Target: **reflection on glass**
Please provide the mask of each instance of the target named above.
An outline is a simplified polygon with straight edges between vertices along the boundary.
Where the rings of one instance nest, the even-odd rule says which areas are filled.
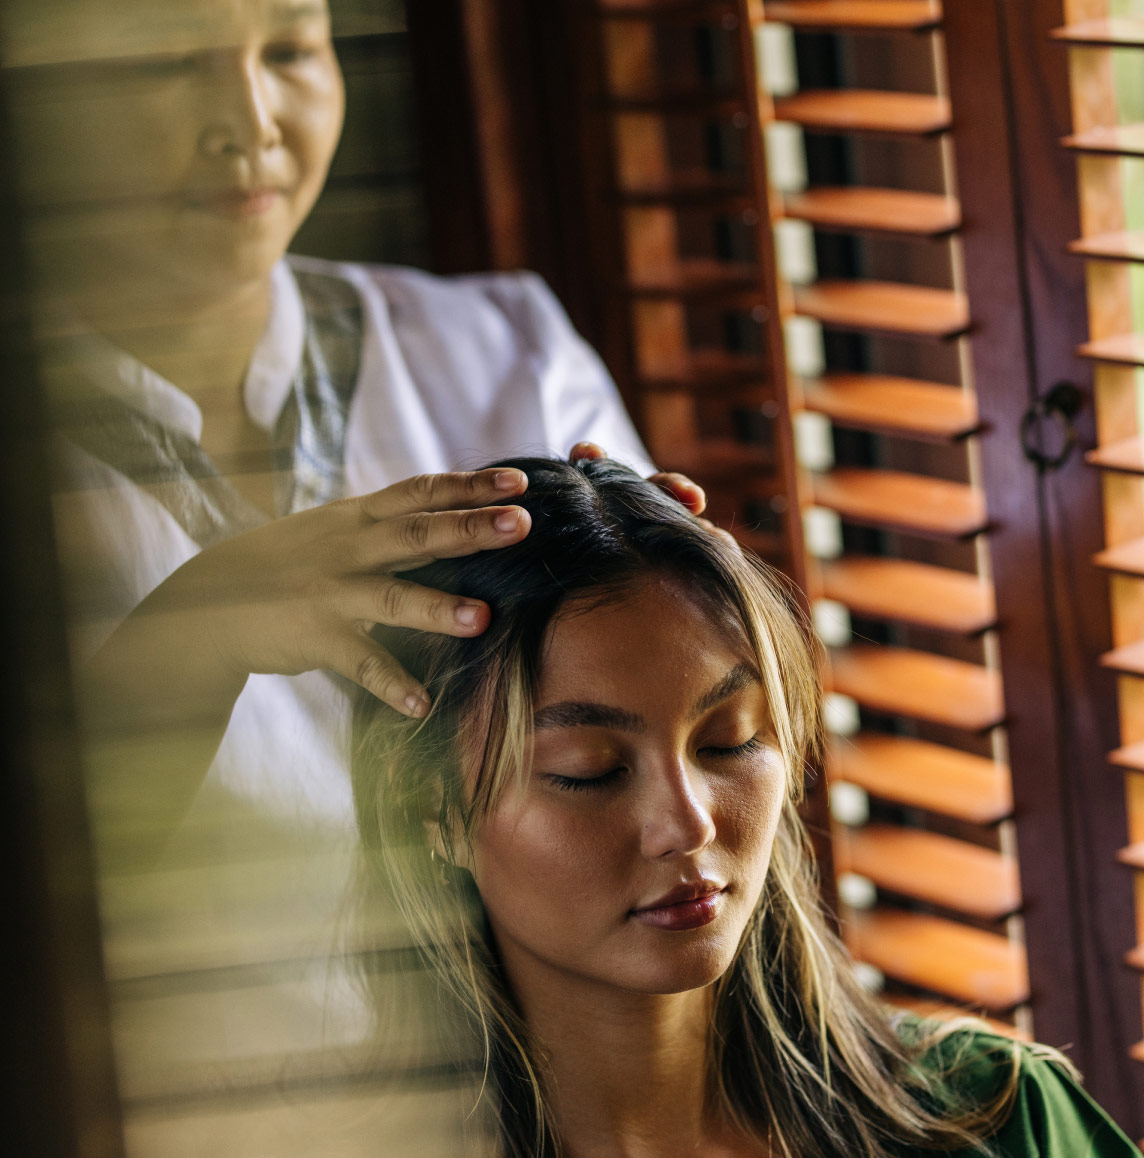
[[[284,266],[282,256],[322,190],[343,122],[344,90],[325,0],[20,0],[5,7],[4,56],[19,140],[19,166],[37,293],[36,314],[55,430],[57,532],[71,606],[70,631],[83,720],[118,1068],[131,1156],[459,1154],[467,1076],[442,1071],[432,993],[384,904],[350,920],[357,851],[347,770],[347,682],[329,674],[234,676],[234,687],[196,686],[196,649],[187,628],[215,608],[222,623],[241,622],[245,608],[277,616],[288,639],[293,608],[233,559],[236,585],[189,594],[187,605],[145,597],[197,552],[283,515],[414,474],[421,464],[381,462],[377,447],[346,460],[345,435],[364,345],[361,298],[324,264]],[[357,36],[392,32],[404,24],[397,4],[344,4],[345,27]],[[375,1030],[378,988],[391,1015]]]

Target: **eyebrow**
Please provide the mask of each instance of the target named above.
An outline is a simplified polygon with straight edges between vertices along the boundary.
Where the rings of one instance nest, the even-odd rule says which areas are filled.
[[[541,709],[533,717],[533,731],[570,727],[602,727],[637,733],[646,731],[646,723],[640,715],[593,702],[564,701]]]
[[[743,662],[735,667],[697,702],[693,710],[693,716],[698,716],[739,691],[751,685],[761,685],[761,679],[758,672],[753,665]]]
[[[641,734],[647,727],[645,720],[638,714],[595,702],[563,701],[546,707],[534,714],[533,731],[573,727],[600,727]],[[754,666],[748,663],[740,663],[699,699],[692,710],[692,718],[700,715],[748,686],[761,684],[761,680]]]
[[[287,22],[319,17],[324,17],[329,13],[325,0],[285,0],[275,5],[271,11],[272,18],[278,22]]]

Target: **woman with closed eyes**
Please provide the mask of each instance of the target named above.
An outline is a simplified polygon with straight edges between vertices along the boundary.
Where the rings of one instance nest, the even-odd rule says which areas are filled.
[[[487,632],[466,640],[384,628],[382,641],[429,689],[433,706],[422,720],[402,719],[375,701],[362,701],[356,718],[355,793],[365,856],[408,924],[424,959],[469,1031],[456,1048],[484,1054],[475,1079],[495,1152],[503,1155],[899,1158],[906,1155],[1125,1156],[1139,1153],[1084,1093],[1060,1055],[993,1036],[971,1020],[941,1027],[892,1014],[856,983],[851,962],[823,919],[797,806],[804,774],[819,745],[819,693],[813,651],[801,620],[763,566],[708,533],[679,506],[615,462],[518,459],[498,465],[526,473],[530,536],[504,549],[432,564],[411,576],[435,589],[472,591],[493,610]]]

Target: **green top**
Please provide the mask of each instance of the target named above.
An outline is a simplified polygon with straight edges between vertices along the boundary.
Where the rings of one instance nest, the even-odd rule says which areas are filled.
[[[1141,1152],[1059,1063],[1027,1046],[1018,1046],[1020,1059],[1018,1088],[1010,1115],[1000,1129],[988,1139],[990,1158],[1141,1158]],[[951,1035],[936,1049],[953,1088],[969,1102],[983,1102],[996,1095],[1008,1074],[1013,1042],[987,1032],[969,1030]],[[966,1158],[972,1151],[961,1150],[956,1154],[927,1152],[928,1158]]]

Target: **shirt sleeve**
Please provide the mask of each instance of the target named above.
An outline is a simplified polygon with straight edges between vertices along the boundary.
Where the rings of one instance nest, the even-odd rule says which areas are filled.
[[[647,476],[656,470],[634,427],[615,385],[599,356],[574,328],[563,307],[543,279],[535,274],[502,275],[487,284],[487,292],[496,298],[539,354],[541,396],[548,442],[554,453],[564,455],[579,441],[597,442],[610,456]]]
[[[1016,1099],[1010,1117],[991,1141],[998,1158],[1141,1158],[1141,1152],[1076,1082],[1054,1062],[1031,1051],[1024,1051]]]

